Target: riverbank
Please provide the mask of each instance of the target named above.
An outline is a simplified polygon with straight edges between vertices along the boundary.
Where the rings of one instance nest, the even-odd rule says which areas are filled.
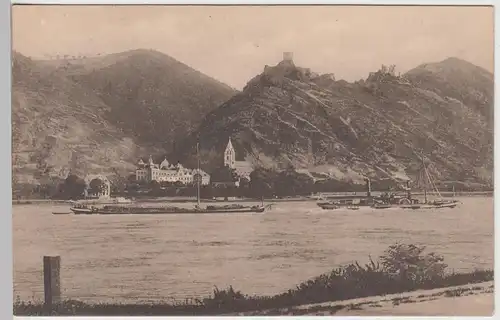
[[[246,295],[232,287],[222,290],[216,288],[211,295],[205,298],[186,299],[181,302],[123,303],[88,303],[76,300],[65,300],[48,310],[41,301],[16,301],[13,307],[14,315],[21,316],[62,315],[92,316],[153,315],[183,315],[187,316],[204,315],[299,315],[337,312],[341,310],[360,310],[364,306],[382,305],[386,302],[394,304],[420,303],[443,297],[466,296],[470,293],[489,293],[493,291],[493,270],[480,270],[458,273],[448,273],[442,257],[433,253],[423,254],[424,248],[413,245],[398,244],[389,247],[376,262],[370,259],[368,264],[362,266],[357,262],[339,267],[329,272],[308,280],[285,292],[271,296],[254,296]]]
[[[140,197],[135,199],[138,202],[142,202],[155,203],[159,202],[178,203],[194,203],[197,201],[195,197]],[[65,204],[71,202],[68,200],[38,199],[24,199],[16,200],[12,199],[12,205],[27,205],[34,204],[32,205],[49,204]],[[454,193],[450,192],[442,192],[441,197],[493,197],[493,191],[488,191],[486,192],[458,192]],[[284,198],[265,198],[264,201],[269,202],[291,202],[314,201],[318,201],[318,195],[311,196],[290,197]],[[231,198],[227,200],[221,199],[202,199],[202,202],[261,202],[261,199],[243,198]],[[334,193],[324,193],[323,196],[333,197],[352,196],[364,196],[367,194],[363,192],[338,192]],[[412,195],[417,196],[423,196],[424,192],[413,192]],[[373,191],[372,195],[379,195],[382,193]]]
[[[12,200],[12,205],[31,205],[50,204],[69,204],[69,200],[62,200],[42,199],[24,199],[22,200]]]
[[[494,281],[489,281],[481,283],[427,290],[420,290],[398,294],[378,296],[327,303],[303,305],[291,308],[241,313],[226,314],[230,316],[305,316],[387,316],[492,316],[494,309]]]
[[[481,277],[474,279],[468,276],[465,285],[445,286],[428,290],[402,291],[395,294],[388,294],[366,295],[359,293],[360,298],[353,297],[349,299],[329,299],[327,295],[323,296],[321,303],[303,303],[299,297],[290,296],[285,300],[280,301],[279,296],[284,297],[288,293],[273,297],[247,297],[231,288],[220,291],[216,289],[211,297],[203,299],[188,299],[180,303],[99,304],[89,304],[76,300],[65,300],[48,310],[41,301],[15,301],[12,312],[16,316],[127,316],[231,316],[293,316],[312,315],[327,316],[331,315],[348,316],[373,316],[377,315],[392,316],[489,316],[493,315],[494,289],[493,280],[483,281],[492,277],[492,271],[490,277]],[[377,291],[385,291],[380,286]],[[339,291],[346,288],[338,287]]]

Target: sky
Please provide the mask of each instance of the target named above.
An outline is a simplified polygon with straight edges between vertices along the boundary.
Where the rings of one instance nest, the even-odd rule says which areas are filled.
[[[319,73],[334,73],[337,79],[352,81],[366,78],[369,72],[375,71],[383,64],[396,64],[396,71],[405,72],[423,63],[437,62],[452,56],[466,60],[493,72],[494,52],[494,15],[492,7],[360,6],[131,6],[15,5],[12,10],[12,49],[36,59],[59,55],[94,55],[121,52],[133,49],[154,49],[169,55],[182,62],[237,89],[241,89],[247,81],[263,71],[265,65],[273,65],[281,61],[283,51],[293,52],[295,64]]]

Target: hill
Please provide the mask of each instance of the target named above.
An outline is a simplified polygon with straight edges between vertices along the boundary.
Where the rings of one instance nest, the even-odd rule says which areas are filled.
[[[322,173],[338,179],[360,183],[365,175],[377,179],[405,179],[415,176],[421,163],[419,156],[422,152],[434,173],[440,180],[455,180],[490,184],[492,180],[493,156],[492,148],[493,136],[492,118],[493,102],[493,76],[484,70],[454,57],[438,63],[420,66],[401,76],[396,75],[393,68],[383,66],[379,71],[371,73],[366,79],[353,83],[335,80],[334,75],[318,75],[308,69],[295,66],[293,61],[285,60],[273,67],[266,66],[263,72],[248,82],[244,90],[205,117],[197,132],[185,139],[182,150],[177,155],[183,162],[193,157],[195,142],[200,141],[203,164],[207,169],[222,163],[221,153],[230,135],[238,156],[258,166],[283,168],[290,165],[314,173]]]
[[[494,78],[493,74],[482,68],[460,59],[456,58],[449,58],[439,63],[424,64],[414,69],[407,72],[405,76],[421,88],[434,91],[442,96],[447,96],[461,101],[484,116],[490,127],[493,123],[493,107],[494,85],[493,87]]]
[[[12,119],[13,179],[18,182],[36,182],[56,176],[65,177],[70,169],[81,175],[100,172],[108,174],[131,171],[139,156],[150,154],[163,154],[172,148],[175,140],[197,127],[203,116],[231,97],[235,91],[231,88],[194,70],[170,57],[155,51],[135,50],[101,57],[44,61],[35,61],[14,51],[12,65]]]

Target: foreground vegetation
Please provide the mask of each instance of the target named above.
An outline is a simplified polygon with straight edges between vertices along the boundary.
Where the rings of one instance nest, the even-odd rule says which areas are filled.
[[[45,308],[42,302],[26,302],[18,300],[14,303],[13,309],[14,315],[21,316],[52,315],[100,315],[105,316],[128,315],[218,315],[236,312],[255,311],[289,308],[300,305],[365,297],[406,292],[422,289],[431,289],[483,282],[493,280],[493,270],[477,270],[472,272],[460,273],[448,272],[443,257],[433,253],[424,253],[425,247],[402,244],[397,244],[389,247],[377,261],[370,260],[364,267],[357,262],[334,269],[329,273],[324,274],[302,283],[295,288],[274,296],[248,296],[230,287],[224,290],[215,289],[209,297],[202,299],[190,299],[177,303],[160,302],[145,304],[111,304],[105,303],[91,304],[74,300],[66,300],[50,308]]]

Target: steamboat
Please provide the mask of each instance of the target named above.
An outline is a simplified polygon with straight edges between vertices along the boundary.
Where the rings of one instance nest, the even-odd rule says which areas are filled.
[[[417,209],[431,209],[454,208],[459,205],[459,201],[455,200],[444,199],[440,193],[424,162],[424,158],[422,156],[422,166],[418,178],[418,182],[423,181],[424,199],[422,202],[412,197],[410,185],[410,180],[406,181],[406,185],[401,187],[405,192],[404,196],[393,193],[390,194],[387,192],[379,196],[372,196],[370,179],[366,178],[366,182],[367,192],[365,196],[359,195],[343,196],[332,199],[330,201],[317,203],[318,206],[326,210],[332,210],[342,208],[347,208],[364,206],[376,209],[388,209],[395,208],[416,210]],[[433,200],[428,200],[428,189],[430,185],[434,193],[438,195],[437,199]]]

